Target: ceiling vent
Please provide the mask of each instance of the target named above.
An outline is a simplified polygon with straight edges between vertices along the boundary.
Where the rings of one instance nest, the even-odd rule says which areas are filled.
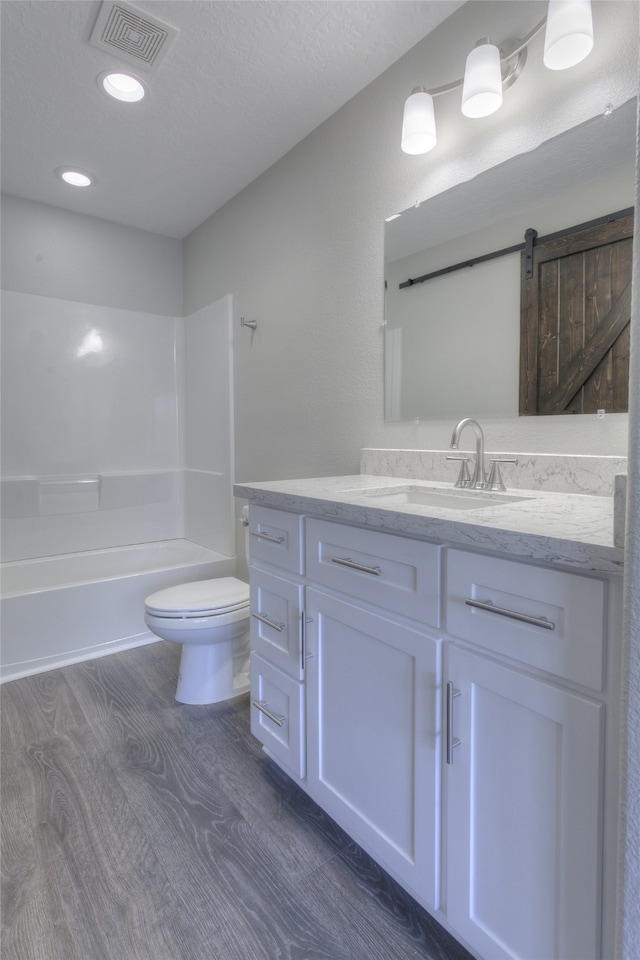
[[[104,0],[90,38],[90,44],[108,52],[142,69],[150,71],[155,70],[178,34],[178,29],[127,3]]]

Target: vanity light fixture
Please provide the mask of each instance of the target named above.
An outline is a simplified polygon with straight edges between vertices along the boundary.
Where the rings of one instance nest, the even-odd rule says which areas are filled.
[[[461,111],[466,117],[478,118],[490,115],[502,106],[502,75],[500,50],[487,39],[479,41],[467,57],[463,85]]]
[[[406,153],[414,155],[426,153],[435,147],[437,139],[433,98],[462,87],[461,111],[466,117],[478,118],[490,115],[501,107],[503,90],[512,85],[520,74],[526,61],[527,47],[546,25],[543,62],[548,69],[557,70],[570,68],[585,59],[593,47],[593,26],[590,0],[549,0],[547,15],[522,41],[516,41],[513,49],[500,48],[487,39],[479,40],[467,58],[464,77],[442,86],[428,90],[423,87],[415,87],[406,101],[402,127],[401,148]]]
[[[111,97],[124,102],[139,102],[145,95],[145,87],[134,75],[114,71],[101,74],[98,78],[99,84],[102,90]]]
[[[590,2],[577,2],[577,0],[550,0],[548,10],[543,61],[547,69],[558,70],[570,68],[583,60],[591,51],[594,43],[592,14]]]
[[[405,104],[402,131],[402,150],[408,154],[417,155],[426,153],[435,147],[437,141],[433,97],[424,87],[419,86],[413,89]]]
[[[66,184],[77,187],[86,187],[95,184],[95,178],[87,173],[77,168],[67,167],[58,167],[55,171],[56,175],[60,177]]]

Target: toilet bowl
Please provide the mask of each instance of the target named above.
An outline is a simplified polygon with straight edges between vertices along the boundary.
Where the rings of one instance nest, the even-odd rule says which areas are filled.
[[[248,672],[242,670],[234,674],[234,659],[241,659],[245,650],[248,657],[249,639],[249,586],[235,577],[226,577],[183,584],[161,590],[148,596],[145,601],[145,622],[151,632],[163,639],[182,644],[179,677],[175,697],[180,702],[188,704],[206,704],[215,703],[246,692],[249,688]]]

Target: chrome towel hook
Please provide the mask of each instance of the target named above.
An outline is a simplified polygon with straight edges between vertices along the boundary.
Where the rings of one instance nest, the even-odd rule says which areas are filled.
[[[257,327],[257,321],[253,320],[247,320],[241,316],[240,321],[241,326],[246,326],[255,331]]]

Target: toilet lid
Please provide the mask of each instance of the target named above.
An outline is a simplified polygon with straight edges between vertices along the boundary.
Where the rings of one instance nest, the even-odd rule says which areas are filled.
[[[225,614],[247,607],[249,603],[249,585],[233,577],[227,577],[193,582],[178,585],[155,592],[145,599],[145,608],[148,613],[158,616],[178,617]]]

